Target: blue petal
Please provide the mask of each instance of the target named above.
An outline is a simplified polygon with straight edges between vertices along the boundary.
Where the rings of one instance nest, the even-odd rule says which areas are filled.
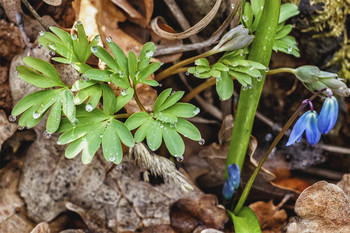
[[[316,112],[314,111],[315,112],[311,113],[307,123],[306,124],[306,137],[308,141],[312,146],[316,144],[320,140],[321,134],[318,128],[317,124],[318,120],[318,116]]]
[[[227,168],[228,175],[229,177],[228,179],[230,183],[233,187],[235,189],[237,189],[239,187],[240,179],[240,170],[238,165],[236,164],[230,164]]]
[[[333,128],[337,120],[339,108],[338,103],[335,97],[334,96],[330,98],[326,98],[326,100],[325,100],[318,119],[318,127],[320,132],[326,134]]]
[[[223,187],[222,193],[224,198],[227,200],[231,199],[233,196],[234,192],[234,188],[230,183],[229,179],[227,179],[224,184]]]
[[[286,145],[287,146],[289,146],[293,144],[297,141],[297,142],[300,141],[301,138],[306,128],[306,122],[308,121],[308,117],[311,112],[312,111],[307,111],[299,118],[293,128],[291,133],[289,137],[289,139]]]

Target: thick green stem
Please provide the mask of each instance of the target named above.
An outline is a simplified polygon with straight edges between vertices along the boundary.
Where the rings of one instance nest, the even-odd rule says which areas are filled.
[[[264,83],[264,79],[259,82],[253,78],[253,88],[249,90],[241,90],[235,122],[226,163],[226,167],[231,164],[235,163],[242,169],[250,137],[255,115]],[[265,4],[258,28],[255,34],[255,38],[250,49],[249,60],[256,61],[268,67],[270,60],[279,17],[280,4],[281,0],[266,0]],[[225,175],[225,179],[227,179],[228,175],[226,170]],[[265,79],[266,74],[262,72]]]

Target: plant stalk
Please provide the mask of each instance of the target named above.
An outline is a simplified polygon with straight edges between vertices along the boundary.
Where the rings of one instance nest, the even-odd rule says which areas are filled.
[[[228,178],[227,169],[228,165],[235,163],[239,166],[241,171],[242,171],[243,164],[248,146],[250,137],[255,115],[261,94],[263,88],[266,72],[261,72],[264,77],[259,83],[257,80],[253,79],[253,88],[249,90],[244,90],[241,88],[236,117],[226,163],[225,180]],[[268,67],[270,60],[279,17],[279,13],[281,0],[266,0],[258,28],[256,32],[254,40],[251,47],[248,59],[254,61],[256,61]]]

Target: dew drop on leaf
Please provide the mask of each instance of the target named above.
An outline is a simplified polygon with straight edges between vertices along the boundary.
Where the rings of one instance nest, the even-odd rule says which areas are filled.
[[[112,38],[113,37],[109,36],[106,38],[106,40],[108,43],[112,42]]]
[[[45,35],[44,34],[44,31],[40,31],[39,34],[41,36]]]
[[[252,66],[248,69],[252,71],[253,69],[254,71],[254,67]]]
[[[291,47],[293,46],[289,46],[287,51],[289,52],[287,53],[292,53],[293,48]]]
[[[15,122],[16,120],[16,116],[10,115],[8,118],[9,122]]]
[[[250,89],[252,89],[254,87],[251,83],[248,87]]]
[[[50,49],[55,50],[56,50],[57,47],[56,44],[52,43],[50,43],[49,46]]]
[[[109,160],[112,162],[116,161],[115,160],[115,157],[113,155],[112,158],[111,156]]]
[[[91,52],[94,53],[98,52],[98,48],[96,46],[92,46],[91,48]]]
[[[242,86],[242,90],[245,90],[243,91],[248,90],[248,87],[246,86]]]
[[[82,23],[81,21],[77,21],[75,26],[79,26],[83,24]]]
[[[200,110],[197,106],[193,111],[194,114],[196,115],[200,113]]]
[[[43,133],[43,137],[46,139],[50,139],[51,137],[51,133],[49,133],[49,132],[45,130]]]
[[[175,128],[176,127],[176,123],[171,123],[170,126],[171,128]]]
[[[87,112],[91,112],[93,110],[93,106],[91,104],[87,104],[85,108],[85,109]]]
[[[263,80],[263,76],[261,75],[257,77],[257,81],[259,82]]]
[[[41,115],[41,114],[37,112],[33,112],[33,117],[34,119],[38,119]]]
[[[184,160],[184,156],[182,155],[177,157],[176,158],[177,162],[182,162]]]
[[[127,89],[123,89],[121,92],[122,97],[123,96],[126,96],[128,92],[128,90]]]
[[[205,140],[202,138],[198,141],[199,145],[204,145],[205,144]]]
[[[146,58],[151,58],[153,56],[154,52],[152,51],[147,51],[145,55],[146,55]]]
[[[72,34],[71,36],[72,40],[77,40],[77,35],[76,34]]]

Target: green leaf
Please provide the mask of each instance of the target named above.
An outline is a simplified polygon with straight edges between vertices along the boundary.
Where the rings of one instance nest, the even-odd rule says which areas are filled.
[[[148,43],[145,43],[141,50],[139,57],[138,68],[140,70],[144,70],[142,69],[146,68],[150,61],[156,49],[155,44],[151,42],[146,42]]]
[[[75,81],[72,87],[72,91],[79,91],[94,85],[98,82],[94,81],[85,81],[85,82],[81,80],[76,80],[78,81]]]
[[[212,67],[212,69],[214,69],[220,71],[224,71],[226,72],[230,69],[227,67],[223,64],[219,62],[215,63]]]
[[[83,75],[84,77],[85,75],[88,79],[98,81],[106,82],[110,82],[111,80],[110,75],[111,73],[105,70],[95,69],[88,69]]]
[[[106,39],[109,47],[110,47],[111,50],[113,55],[114,55],[115,60],[117,60],[119,67],[124,73],[128,74],[128,59],[121,48],[115,43],[111,40],[110,39]],[[136,62],[137,64],[137,60],[136,58]]]
[[[112,88],[109,86],[105,84],[101,84],[103,95],[103,112],[107,113],[105,114],[113,115],[115,111],[116,107],[116,99]]]
[[[84,136],[96,128],[96,124],[93,125],[89,124],[79,125],[81,124],[72,128],[71,130],[67,131],[61,135],[58,139],[57,143],[60,145],[63,145],[74,141]]]
[[[254,17],[253,13],[252,6],[247,2],[244,7],[244,14],[242,16],[242,20],[244,24],[247,28],[251,28],[253,20],[253,15]]]
[[[230,71],[231,70],[238,72],[244,73],[252,77],[258,78],[257,77],[261,76],[261,74],[259,70],[254,68],[255,67],[245,67],[239,66],[241,67],[230,67]]]
[[[80,61],[84,63],[86,62],[85,57],[86,59],[86,54],[88,46],[88,42],[86,34],[83,26],[81,22],[79,21],[75,24],[78,34],[78,38],[77,40],[73,40],[73,45],[75,54],[76,54]]]
[[[283,22],[290,18],[299,14],[298,6],[294,5],[296,4],[288,3],[284,3],[286,4],[282,4],[280,10],[279,23]]]
[[[41,59],[40,59],[33,57],[24,57],[23,60],[23,62],[29,66],[45,75],[63,86],[65,86],[65,85],[60,78],[59,74],[58,73],[54,67],[49,63]]]
[[[188,118],[193,117],[198,114],[200,110],[198,108],[191,104],[187,103],[176,103],[176,104],[167,109],[163,110],[163,113],[170,113],[178,117]]]
[[[236,79],[241,85],[246,86],[252,84],[252,80],[251,76],[248,75],[243,73],[233,71],[229,71],[229,74],[235,77]]]
[[[35,104],[22,114],[22,115],[19,120],[18,124],[23,127],[25,127],[25,126],[29,128],[33,127],[39,123],[45,114],[45,113],[43,114],[39,117],[35,119],[34,120],[33,115],[35,110],[38,106],[38,104]]]
[[[102,142],[102,146],[103,154],[106,160],[106,161],[110,161],[116,163],[114,164],[119,164],[122,160],[123,153],[121,143],[116,131],[116,123],[112,120],[106,129],[103,135]]]
[[[232,219],[234,224],[234,228],[236,233],[261,233],[261,231],[259,223],[255,214],[249,207],[244,206],[236,217],[232,212],[228,211],[229,215]]]
[[[177,92],[176,92],[168,97],[164,103],[159,107],[157,111],[161,111],[168,108],[172,106],[180,100],[183,96],[184,95],[184,91],[179,91]]]
[[[161,64],[160,62],[155,62],[153,63],[152,63],[145,68],[141,70],[139,74],[136,78],[136,80],[144,81],[142,80],[144,80],[160,68]]]
[[[153,108],[154,112],[158,112],[160,107],[161,107],[166,100],[169,96],[172,90],[173,89],[169,88],[160,93],[155,102],[154,101],[154,105]]]
[[[47,90],[43,90],[32,93],[26,96],[19,101],[12,110],[11,114],[14,116],[17,116],[25,111],[37,103],[41,100],[46,96],[51,94],[56,91],[54,89],[51,89]]]
[[[147,85],[155,87],[160,85],[159,84],[157,81],[151,79],[147,79],[145,81],[144,79],[141,83],[147,84]]]
[[[95,130],[86,135],[86,139],[87,143],[86,147],[83,149],[82,156],[82,160],[83,164],[87,164],[90,163],[93,158],[93,157],[99,148],[101,143],[103,134],[105,130],[105,128],[106,122],[103,122],[98,125],[94,126],[96,127]]]
[[[277,31],[275,38],[275,40],[278,39],[282,38],[288,35],[291,31],[293,27],[292,25],[284,25],[281,30]]]
[[[65,31],[57,27],[52,26],[48,28],[50,29],[50,30],[58,36],[64,45],[68,48],[73,49],[73,43],[70,35]]]
[[[176,130],[166,125],[164,125],[163,132],[163,138],[166,146],[171,155],[178,157],[182,156],[185,150],[185,146],[183,141],[181,137],[176,131]]]
[[[200,132],[193,124],[186,120],[181,118],[178,118],[178,121],[175,126],[175,130],[179,133],[186,137],[195,141],[197,141],[201,140],[201,136]]]
[[[117,133],[119,137],[123,143],[125,145],[129,147],[133,147],[135,142],[134,143],[134,139],[131,133],[127,127],[121,122],[117,120],[113,119],[112,122],[115,122],[115,128]]]
[[[86,62],[91,55],[92,51],[91,53],[91,48],[94,46],[98,45],[99,42],[101,38],[99,35],[96,35],[92,41],[91,41],[86,49],[86,53],[83,62],[84,60],[84,64]],[[80,73],[84,73],[86,70],[83,72]]]
[[[173,114],[169,113],[157,112],[158,113],[154,113],[154,118],[160,121],[161,122],[165,123],[174,124],[178,121],[178,118]]]
[[[61,110],[62,104],[60,96],[56,101],[51,110],[46,123],[46,130],[51,134],[57,131],[59,127],[61,120]]]
[[[17,66],[16,70],[18,71],[18,77],[19,77],[25,81],[35,86],[42,88],[60,87],[64,87],[66,86],[61,80],[60,82],[50,77],[45,76],[33,70],[26,66],[22,65],[21,66]]]
[[[85,137],[81,137],[70,144],[67,148],[65,152],[65,157],[69,159],[73,158],[86,147],[87,143],[87,141]]]
[[[211,66],[210,65],[207,59],[205,58],[200,58],[195,60],[195,65],[200,66],[207,67]]]
[[[56,91],[46,96],[42,99],[41,98],[40,103],[36,109],[35,108],[35,113],[39,116],[46,112],[56,101],[59,96],[59,91],[62,91],[58,89],[56,89]]]
[[[120,95],[116,98],[117,103],[115,112],[117,112],[127,104],[132,98],[134,94],[134,89],[130,87],[131,88],[124,89]]]
[[[71,60],[65,59],[67,58],[59,57],[53,57],[50,59],[60,63],[67,64],[71,64]]]
[[[221,76],[221,72],[217,70],[213,69],[210,71],[210,75],[214,77],[220,77]]]
[[[92,94],[97,92],[98,93],[100,89],[100,87],[97,83],[96,85],[91,86],[79,91],[77,95],[74,98],[74,103],[75,105],[79,105],[81,104],[89,98]]]
[[[111,74],[111,81],[116,85],[120,87],[125,89],[131,87],[130,82],[129,84],[129,80],[128,78],[124,76],[122,77],[119,75],[115,74]]]
[[[39,34],[41,35],[38,40],[40,44],[41,44],[47,48],[49,48],[48,45],[49,43],[53,43],[62,44],[62,43],[61,39],[52,33],[50,32],[44,32]]]
[[[135,54],[134,54],[131,50],[128,55],[128,69],[130,77],[135,84],[136,77],[135,79],[135,77],[137,70],[137,58]]]
[[[90,66],[84,63],[78,62],[71,62],[72,67],[75,69],[80,73],[85,73],[87,70],[92,69]]]
[[[161,145],[162,141],[162,130],[163,132],[161,125],[162,124],[157,121],[153,120],[152,121],[149,127],[146,138],[148,147],[153,151],[157,150]],[[141,126],[139,129],[140,130]]]
[[[145,138],[149,130],[151,123],[154,121],[151,117],[149,118],[139,127],[134,136],[136,142],[142,142]]]
[[[118,72],[120,71],[116,61],[108,52],[107,50],[100,46],[93,46],[91,49],[92,53],[108,65],[113,71]]]
[[[137,112],[128,117],[128,118],[125,122],[126,127],[130,130],[136,129],[137,128],[141,125],[148,119],[151,117],[148,113],[144,112]]]
[[[89,110],[89,107],[86,107],[87,111],[90,111],[95,108],[96,108],[96,107],[99,103],[100,99],[102,95],[102,90],[101,85],[96,85],[92,87],[97,87],[95,88],[91,88],[92,92],[89,94],[91,94],[87,104],[87,106],[89,106],[93,107],[91,108],[93,109]]]
[[[250,1],[251,3],[252,9],[254,16],[257,16],[262,10],[263,5],[264,7],[264,0],[252,0]]]
[[[63,112],[69,120],[73,123],[75,119],[76,108],[75,107],[73,99],[74,98],[72,93],[69,89],[65,89],[62,94],[62,108]]]
[[[216,78],[216,90],[221,100],[226,100],[230,98],[232,96],[233,92],[233,81],[231,77],[229,76],[227,72],[221,72],[221,76],[220,78]]]

